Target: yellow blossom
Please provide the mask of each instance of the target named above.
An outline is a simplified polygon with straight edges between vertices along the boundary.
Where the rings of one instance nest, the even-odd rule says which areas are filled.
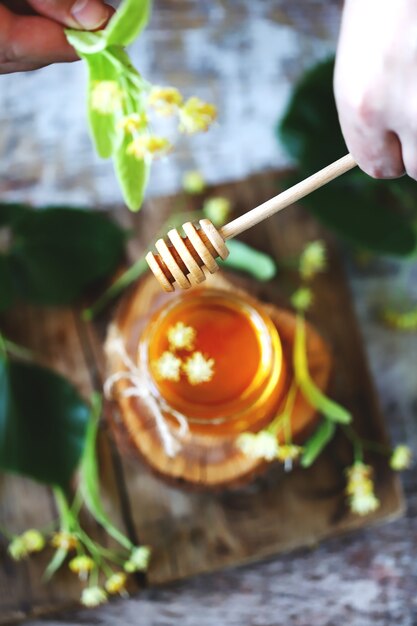
[[[203,192],[206,187],[206,183],[201,173],[197,170],[191,170],[186,172],[185,172],[182,180],[182,184],[183,188],[187,193],[192,194],[198,194]]]
[[[170,345],[170,349],[174,351],[177,349],[192,350],[194,346],[194,342],[196,337],[196,332],[194,328],[187,326],[181,322],[177,322],[176,324],[168,329],[167,335],[168,341]]]
[[[132,140],[127,147],[127,154],[131,155],[140,160],[146,157],[151,158],[156,158],[162,156],[168,152],[171,147],[170,143],[166,138],[154,135],[142,135]]]
[[[169,116],[174,114],[183,101],[183,98],[178,89],[171,87],[162,87],[156,86],[151,89],[148,102],[156,111],[158,113],[164,116]]]
[[[8,547],[8,552],[11,558],[16,561],[20,561],[28,556],[28,552],[27,547],[21,536],[17,536],[11,541]]]
[[[93,586],[83,589],[80,602],[85,606],[91,608],[95,607],[107,602],[107,596],[105,591],[101,587],[97,586]]]
[[[74,573],[78,574],[80,579],[85,580],[89,572],[93,570],[95,566],[93,559],[88,556],[84,555],[79,556],[75,557],[69,562],[69,569]]]
[[[148,124],[148,120],[145,113],[134,113],[125,116],[118,122],[118,126],[125,134],[133,134],[138,131],[146,129]]]
[[[372,478],[372,467],[357,461],[354,465],[347,469],[347,480],[346,493],[348,497],[349,506],[352,512],[361,515],[366,515],[376,510],[379,506],[379,501],[374,492],[374,484]]]
[[[240,451],[247,456],[257,459],[263,459],[269,461],[274,460],[277,456],[279,448],[277,438],[271,433],[265,430],[262,430],[257,433],[242,433],[237,439],[236,444]]]
[[[229,217],[231,210],[231,203],[228,198],[219,196],[208,199],[204,202],[203,211],[207,218],[210,219],[213,224],[217,226],[221,226],[225,224]]]
[[[397,471],[401,471],[409,468],[411,464],[412,458],[412,453],[410,448],[406,445],[402,444],[395,447],[392,453],[390,460],[390,466],[393,470]]]
[[[291,301],[295,309],[301,312],[303,312],[309,309],[313,301],[313,295],[310,289],[305,287],[301,287],[292,295]]]
[[[217,117],[217,110],[215,106],[209,103],[207,103],[196,97],[190,97],[179,110],[180,122],[180,131],[189,134],[207,131],[209,127]]]
[[[157,378],[164,380],[168,380],[178,382],[180,378],[181,368],[181,360],[172,353],[173,352],[165,351],[159,359],[153,362],[153,367],[156,373]]]
[[[121,572],[118,572],[113,574],[107,579],[105,583],[105,587],[106,591],[110,594],[116,594],[118,593],[122,595],[126,592],[126,585],[127,577],[125,573]]]
[[[208,382],[213,378],[214,372],[214,359],[205,357],[201,352],[194,352],[186,361],[183,365],[183,369],[187,377],[188,381],[191,385],[196,385],[202,383]]]
[[[78,546],[78,541],[76,536],[66,531],[59,531],[54,534],[51,540],[51,544],[53,548],[62,549],[68,551],[74,550]]]
[[[128,561],[124,564],[124,568],[126,572],[131,573],[141,571],[145,571],[148,567],[150,559],[151,553],[151,549],[147,546],[142,546],[134,548],[132,552]]]
[[[408,331],[412,332],[417,330],[417,306],[413,307],[409,311],[403,312],[396,311],[391,309],[387,309],[382,312],[382,319],[385,324],[391,328],[402,331]]]
[[[310,243],[306,246],[300,258],[299,270],[303,279],[308,280],[314,277],[318,273],[326,269],[326,265],[327,261],[325,244],[321,240],[317,240]]]
[[[24,532],[22,536],[22,539],[25,544],[28,553],[40,552],[45,546],[45,540],[42,534],[38,530],[34,529],[31,529]]]
[[[116,81],[106,80],[102,81],[96,81],[93,86],[91,94],[91,105],[92,109],[104,115],[113,113],[121,107],[123,98],[123,92]]]
[[[277,455],[277,459],[283,462],[289,461],[293,461],[299,458],[299,457],[303,451],[302,447],[292,444],[285,444],[283,445],[279,445]]]

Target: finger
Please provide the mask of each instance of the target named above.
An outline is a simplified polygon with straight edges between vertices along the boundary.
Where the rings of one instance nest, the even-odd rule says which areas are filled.
[[[39,13],[65,25],[74,28],[90,30],[95,30],[105,25],[112,13],[112,9],[101,0],[29,0],[29,4]]]
[[[15,71],[16,66],[25,65],[24,70],[28,67],[34,68],[57,62],[66,62],[76,60],[77,56],[73,48],[67,42],[62,26],[46,18],[36,16],[32,17],[22,16],[16,16],[0,5],[0,57],[1,69],[3,73]]]
[[[417,137],[413,137],[408,134],[402,137],[402,155],[405,168],[407,175],[417,181]]]

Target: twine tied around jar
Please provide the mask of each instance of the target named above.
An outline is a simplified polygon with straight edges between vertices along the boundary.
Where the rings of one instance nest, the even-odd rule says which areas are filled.
[[[164,399],[154,394],[151,389],[146,375],[141,368],[134,363],[127,353],[123,342],[120,337],[114,337],[107,345],[107,351],[119,356],[127,370],[116,372],[108,377],[105,381],[103,387],[104,393],[107,399],[114,399],[114,385],[121,380],[129,381],[132,385],[119,392],[121,397],[129,398],[133,397],[140,398],[148,407],[155,419],[156,426],[163,446],[166,454],[171,458],[175,456],[181,448],[181,443],[177,440],[185,438],[189,430],[188,422],[185,416],[171,407]],[[178,422],[179,428],[174,435],[168,422],[164,416],[163,411],[167,412]]]

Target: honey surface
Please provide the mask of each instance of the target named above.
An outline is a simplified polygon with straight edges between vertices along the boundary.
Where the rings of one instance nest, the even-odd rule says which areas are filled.
[[[218,417],[220,409],[226,407],[229,413],[239,409],[243,402],[248,402],[255,383],[262,375],[263,359],[260,331],[262,325],[242,307],[218,298],[184,300],[170,311],[158,325],[149,347],[149,359],[152,373],[152,364],[166,351],[171,350],[167,336],[169,329],[179,322],[193,328],[197,333],[191,350],[176,350],[175,355],[185,361],[194,351],[201,352],[205,358],[214,359],[213,375],[210,381],[192,385],[183,372],[178,382],[156,379],[156,384],[164,398],[174,407],[183,410],[187,409],[198,415],[203,407],[205,418]]]

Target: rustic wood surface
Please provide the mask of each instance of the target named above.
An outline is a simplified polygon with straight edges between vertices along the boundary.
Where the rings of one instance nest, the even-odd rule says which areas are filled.
[[[366,523],[397,515],[402,505],[398,485],[384,463],[374,457],[382,508],[366,521],[348,514],[344,506],[342,465],[351,461],[350,451],[338,440],[308,475],[299,469],[284,478],[274,469],[248,489],[216,495],[190,493],[170,487],[151,475],[127,450],[117,450],[103,431],[101,450],[107,508],[116,521],[122,522],[133,539],[154,545],[155,554],[148,576],[148,585],[161,584],[192,575],[259,559],[300,546],[314,547],[324,537],[363,527]],[[171,624],[179,622],[194,624],[196,619],[203,624],[228,623],[280,624],[282,612],[296,624],[312,624],[306,598],[316,607],[316,623],[328,623],[333,611],[360,612],[368,609],[365,603],[379,597],[372,582],[362,584],[360,595],[356,572],[379,537],[389,537],[390,527],[363,532],[357,552],[352,553],[353,538],[330,542],[329,547],[264,564],[252,569],[217,574],[171,589],[148,591],[125,603],[106,606],[94,612],[80,613],[61,619],[70,623],[116,623]],[[331,247],[330,271],[317,279],[315,286],[317,302],[313,319],[332,346],[339,362],[334,383],[334,395],[353,410],[359,429],[364,436],[383,441],[386,437],[372,390],[349,294],[338,256]],[[108,316],[91,325],[81,323],[76,311],[34,311],[22,308],[8,318],[5,330],[12,338],[30,347],[43,356],[43,361],[72,378],[85,394],[102,383],[104,373],[102,346]],[[68,606],[78,597],[79,589],[73,578],[66,576],[47,588],[40,584],[39,559],[21,567],[8,562],[1,574],[2,622],[6,623],[32,613]],[[323,235],[322,230],[302,211],[291,209],[250,231],[246,236],[254,245],[271,251],[279,259],[298,254],[304,242]],[[54,516],[48,490],[33,487],[19,478],[4,478],[0,522],[19,531],[29,525],[43,524]],[[181,197],[151,201],[134,220],[138,236],[130,242],[129,257],[136,258],[152,240],[158,227],[171,208],[199,206],[200,201]],[[277,189],[277,175],[270,174],[207,191],[208,195],[220,193],[230,197],[237,214],[270,197]],[[258,288],[258,296],[276,302],[288,295],[293,286],[288,272],[283,271],[274,281]],[[385,560],[372,565],[383,584],[395,577]],[[339,605],[331,585],[342,588],[344,577],[348,582],[348,608]],[[230,619],[218,612],[229,594],[235,598],[240,593],[240,607],[237,612],[230,604]],[[320,578],[313,571],[329,572],[333,561],[335,571],[325,577],[324,604],[317,596]],[[176,598],[171,609],[165,598],[186,597],[189,588],[189,601],[181,608]],[[313,563],[306,580],[303,559]],[[212,605],[212,610],[201,613],[201,605]],[[22,517],[17,503],[24,499]],[[220,581],[225,581],[225,589],[218,587]],[[304,621],[297,619],[304,609]]]

